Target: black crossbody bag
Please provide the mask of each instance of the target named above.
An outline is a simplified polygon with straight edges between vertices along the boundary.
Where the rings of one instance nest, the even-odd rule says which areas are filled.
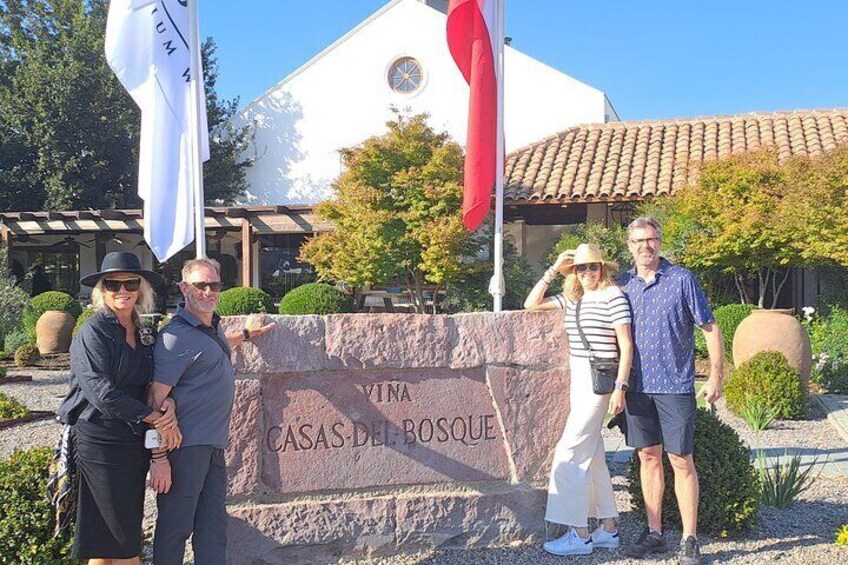
[[[580,322],[580,310],[582,298],[576,302],[576,311],[575,316],[577,329],[584,346],[589,351],[589,356],[593,389],[594,393],[600,395],[611,394],[615,389],[615,383],[619,364],[617,360],[596,358],[592,349],[582,329]]]

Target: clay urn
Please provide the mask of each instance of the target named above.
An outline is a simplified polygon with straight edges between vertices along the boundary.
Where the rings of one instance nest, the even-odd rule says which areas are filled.
[[[737,367],[758,353],[764,351],[777,351],[783,353],[791,367],[798,371],[806,384],[809,378],[812,362],[811,346],[808,334],[800,322],[794,315],[794,309],[758,309],[752,311],[738,326],[733,338],[732,352],[734,365]]]
[[[75,318],[70,314],[63,311],[50,310],[43,313],[39,318],[36,324],[36,342],[40,354],[68,353],[70,347],[73,329],[75,325]]]

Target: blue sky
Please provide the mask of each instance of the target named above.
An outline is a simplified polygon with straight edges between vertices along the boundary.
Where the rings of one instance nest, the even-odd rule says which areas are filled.
[[[848,1],[714,0],[710,2],[651,0],[506,0],[506,34],[514,39],[511,46],[606,93],[622,119],[650,119],[779,110],[848,107],[848,35],[844,30],[848,15]],[[219,93],[228,99],[239,95],[242,107],[388,2],[381,0],[212,0],[200,2],[201,34],[216,39],[220,64]]]

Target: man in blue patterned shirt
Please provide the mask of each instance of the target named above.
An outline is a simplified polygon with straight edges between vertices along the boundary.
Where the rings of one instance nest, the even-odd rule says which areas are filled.
[[[640,558],[669,549],[662,535],[661,505],[664,490],[663,449],[668,453],[675,477],[675,491],[682,520],[683,532],[679,560],[682,565],[697,565],[701,561],[697,540],[698,478],[692,454],[696,405],[694,382],[694,331],[696,325],[704,332],[710,359],[710,377],[698,393],[710,404],[722,395],[723,345],[721,334],[697,277],[689,271],[660,257],[662,233],[660,224],[651,218],[637,218],[628,227],[628,246],[636,265],[620,281],[631,305],[633,317],[634,354],[631,372],[631,388],[626,395],[627,444],[637,450],[640,461],[641,484],[649,525],[639,540],[624,550],[629,557]]]

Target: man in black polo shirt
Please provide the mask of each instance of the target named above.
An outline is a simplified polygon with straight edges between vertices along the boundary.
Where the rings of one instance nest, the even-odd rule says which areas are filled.
[[[221,289],[219,264],[212,259],[195,259],[184,264],[180,286],[185,302],[179,306],[174,317],[160,332],[154,350],[155,369],[150,393],[152,405],[158,406],[170,393],[176,403],[183,439],[181,447],[169,453],[155,449],[151,463],[151,485],[158,493],[158,513],[154,543],[154,564],[159,565],[182,564],[187,540],[191,535],[196,563],[206,565],[224,564],[226,554],[226,515],[225,501],[227,484],[224,453],[227,446],[231,412],[234,398],[234,371],[230,359],[230,349],[271,329],[275,324],[260,326],[258,318],[246,328],[226,335],[219,324],[220,318],[215,312]]]

